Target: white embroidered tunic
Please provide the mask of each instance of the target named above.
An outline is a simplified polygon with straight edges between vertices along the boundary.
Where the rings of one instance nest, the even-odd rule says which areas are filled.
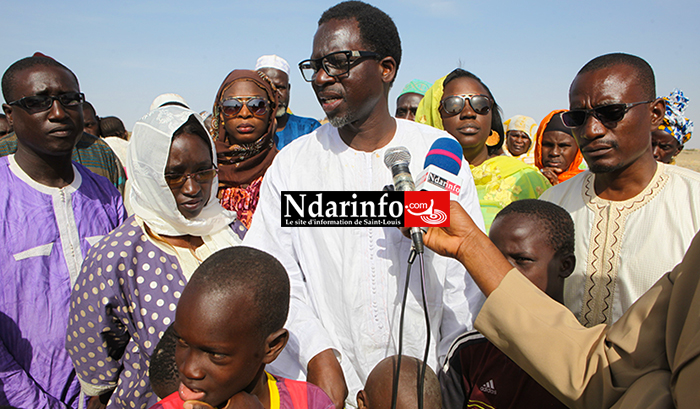
[[[594,193],[594,174],[587,171],[546,191],[540,198],[563,206],[571,215],[575,224],[575,244],[576,266],[574,272],[565,282],[565,304],[586,327],[603,323],[612,324],[664,274],[681,261],[693,238],[700,228],[700,174],[680,167],[658,163],[657,171],[647,187],[635,197],[624,201],[611,201],[602,199]]]

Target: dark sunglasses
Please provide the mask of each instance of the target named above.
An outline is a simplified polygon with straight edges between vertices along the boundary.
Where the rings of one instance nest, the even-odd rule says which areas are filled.
[[[220,105],[222,112],[225,117],[232,117],[238,114],[242,109],[245,104],[251,114],[258,117],[263,117],[269,109],[269,101],[260,97],[234,97],[222,101]]]
[[[465,107],[468,100],[468,102],[474,112],[480,115],[487,115],[493,106],[493,101],[487,96],[470,94],[472,95],[463,94],[461,95],[455,95],[447,97],[440,102],[440,106],[446,114],[455,115],[461,113]]]
[[[172,173],[174,174],[164,174],[166,182],[170,188],[178,188],[183,186],[190,177],[199,184],[207,183],[212,181],[219,171],[216,167],[212,169],[208,169],[192,173],[182,174]]]
[[[85,100],[84,94],[79,92],[68,92],[56,96],[42,95],[37,95],[25,97],[15,101],[8,103],[8,105],[13,105],[22,107],[30,113],[36,113],[45,111],[51,108],[54,100],[58,100],[63,107],[70,108],[80,106]]]
[[[308,82],[312,82],[318,72],[322,68],[328,76],[335,77],[342,76],[348,74],[354,63],[363,58],[373,58],[377,59],[380,55],[374,52],[366,51],[351,51],[339,51],[331,53],[317,59],[309,59],[301,61],[299,65],[303,78]]]
[[[596,107],[589,109],[577,109],[564,112],[561,117],[564,125],[570,128],[574,128],[579,127],[585,124],[589,115],[593,116],[600,121],[603,125],[608,124],[613,124],[622,120],[628,111],[635,106],[653,102],[654,100],[646,101],[632,103],[625,103],[613,104]]]

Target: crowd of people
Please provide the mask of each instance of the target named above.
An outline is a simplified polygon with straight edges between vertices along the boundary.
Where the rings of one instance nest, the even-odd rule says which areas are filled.
[[[244,408],[266,409],[535,407],[640,408],[694,407],[700,397],[697,380],[700,375],[700,241],[700,174],[673,164],[694,130],[684,111],[689,99],[678,89],[658,98],[653,69],[643,58],[619,52],[595,57],[576,74],[569,90],[569,108],[556,107],[539,122],[522,114],[504,120],[495,96],[476,74],[458,67],[433,82],[414,79],[401,90],[393,117],[387,99],[402,60],[398,29],[386,13],[361,1],[345,1],[326,10],[319,20],[310,58],[297,64],[326,115],[321,121],[294,115],[290,108],[290,63],[276,55],[262,55],[250,69],[234,69],[221,82],[210,111],[195,112],[178,93],[160,94],[130,131],[116,116],[100,117],[80,89],[76,72],[41,52],[13,63],[2,76],[3,110],[0,121],[0,233],[3,288],[0,292],[0,408]],[[383,155],[391,148],[404,147],[415,158],[425,157],[439,138],[455,139],[461,148],[461,190],[452,198],[450,227],[429,229],[425,234],[424,275],[412,274],[413,242],[395,227],[283,227],[282,191],[381,191],[393,181]],[[408,166],[413,175],[420,174],[422,162],[414,159]]]

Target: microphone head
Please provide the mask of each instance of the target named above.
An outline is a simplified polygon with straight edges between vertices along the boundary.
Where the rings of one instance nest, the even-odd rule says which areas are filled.
[[[411,160],[411,155],[407,148],[402,146],[393,147],[386,150],[384,158],[384,162],[387,168],[391,169],[393,165],[400,164],[409,165]]]
[[[436,140],[432,145],[425,159],[424,168],[433,165],[449,172],[455,175],[459,173],[462,165],[463,153],[461,145],[455,140],[451,138],[444,137]]]

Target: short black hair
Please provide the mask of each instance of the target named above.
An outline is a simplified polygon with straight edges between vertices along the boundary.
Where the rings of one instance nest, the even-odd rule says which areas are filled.
[[[100,124],[99,122],[101,137],[115,136],[122,137],[126,133],[126,129],[122,121],[117,117],[113,116],[109,116],[100,118]]]
[[[268,253],[247,246],[236,246],[221,250],[210,256],[196,269],[187,285],[208,293],[230,295],[244,293],[250,295],[253,301],[251,308],[256,314],[257,323],[256,327],[260,329],[260,335],[263,339],[284,326],[289,311],[290,287],[289,279],[285,269],[277,259]]]
[[[524,199],[512,202],[498,213],[495,219],[498,219],[512,213],[527,215],[529,217],[534,218],[541,222],[542,226],[547,232],[548,242],[557,255],[563,255],[574,254],[574,223],[569,213],[561,207],[553,203],[542,200],[532,199]]]
[[[487,85],[478,77],[474,74],[466,70],[459,68],[457,68],[447,75],[443,81],[443,89],[450,82],[458,78],[466,77],[476,81],[487,91],[488,95],[493,101],[492,113],[491,130],[495,131],[499,136],[499,144],[492,146],[487,146],[489,155],[492,155],[501,149],[505,139],[501,109]]]
[[[37,66],[58,67],[70,72],[79,86],[78,78],[69,68],[52,58],[37,56],[32,56],[21,59],[12,64],[4,73],[1,83],[3,96],[7,104],[17,99],[14,94],[17,83],[17,74],[23,71]]]
[[[643,59],[637,56],[624,53],[612,53],[597,57],[590,61],[581,68],[577,75],[589,72],[612,67],[619,65],[625,65],[633,68],[636,73],[636,78],[644,93],[647,99],[652,100],[656,99],[655,82],[655,76],[652,67]]]
[[[381,59],[389,56],[393,57],[396,63],[397,72],[401,61],[402,51],[400,37],[396,26],[391,17],[381,10],[369,4],[359,1],[346,1],[337,4],[324,12],[318,22],[319,26],[331,20],[344,20],[355,19],[358,23],[359,30],[362,43],[371,51],[379,54]]]
[[[158,397],[162,399],[177,391],[179,386],[179,374],[176,363],[175,356],[176,345],[178,339],[171,324],[163,334],[151,356],[149,367],[149,379],[151,388]]]

